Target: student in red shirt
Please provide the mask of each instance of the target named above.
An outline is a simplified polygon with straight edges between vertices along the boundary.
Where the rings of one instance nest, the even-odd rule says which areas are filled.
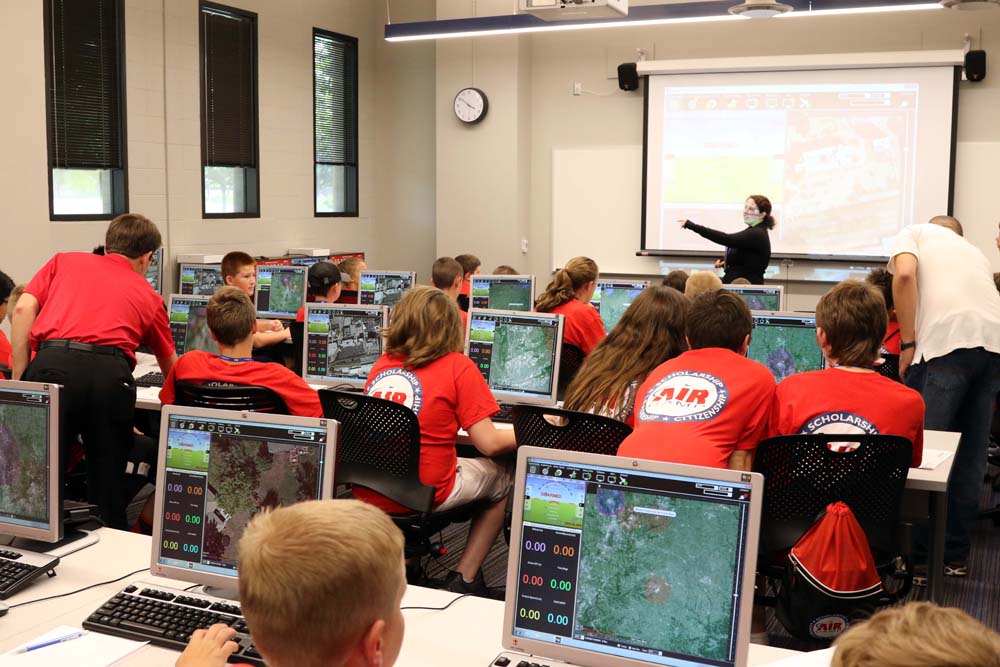
[[[463,354],[464,340],[457,303],[439,290],[426,286],[415,286],[407,292],[393,310],[391,323],[384,333],[384,353],[371,369],[365,389],[367,395],[396,401],[412,409],[417,415],[421,431],[420,478],[423,483],[435,487],[434,507],[441,511],[486,498],[492,503],[473,518],[465,547],[455,571],[449,574],[446,583],[448,590],[485,595],[486,589],[480,567],[502,528],[511,479],[507,466],[488,458],[513,451],[515,444],[513,430],[497,430],[490,418],[499,408],[484,378],[474,362]],[[460,428],[467,432],[472,442],[484,457],[459,460],[456,450],[457,433]],[[406,510],[367,489],[356,488],[354,495],[391,513]]]
[[[346,304],[359,304],[359,289],[361,273],[367,270],[367,265],[364,260],[358,257],[349,257],[338,263],[337,265],[344,279],[341,293],[336,302]]]
[[[464,270],[461,264],[453,258],[447,257],[441,257],[436,260],[432,267],[432,284],[457,302],[464,284]],[[468,313],[460,309],[462,321],[463,332],[467,329]]]
[[[280,364],[255,362],[251,359],[256,312],[248,297],[236,287],[222,287],[210,298],[205,312],[210,332],[219,345],[220,355],[195,350],[185,353],[177,362],[165,381],[159,395],[162,404],[173,404],[176,396],[175,382],[206,383],[217,383],[267,387],[282,397],[292,416],[322,417],[322,410],[317,393],[298,376]]]
[[[585,356],[590,353],[606,336],[604,326],[598,311],[589,304],[595,292],[598,275],[598,267],[594,261],[586,257],[576,257],[568,261],[563,269],[558,270],[544,292],[535,300],[535,309],[539,312],[562,314],[565,320],[563,342],[580,348]]]
[[[0,322],[8,315],[8,307],[9,301],[15,286],[13,280],[6,274],[0,271]],[[9,370],[12,366],[12,349],[9,341],[6,335],[0,330],[0,366],[4,366]]]
[[[914,390],[875,372],[874,365],[879,356],[887,321],[886,305],[876,288],[866,283],[848,280],[837,285],[820,299],[816,307],[817,339],[827,361],[827,369],[791,375],[779,384],[775,393],[770,417],[769,436],[818,433],[883,434],[904,436],[913,443],[911,467],[919,466],[922,457],[923,429],[925,406],[922,396]]]
[[[242,251],[231,251],[224,256],[221,263],[221,271],[225,285],[239,287],[253,302],[257,277],[257,269],[256,262],[252,256]],[[279,320],[259,320],[254,337],[254,348],[260,348],[278,344],[290,338],[290,331],[284,327]]]
[[[887,328],[881,344],[882,353],[899,356],[901,352],[900,345],[900,327],[896,317],[892,291],[892,275],[882,267],[871,271],[866,278],[866,281],[878,289],[882,294],[887,312],[888,318]]]
[[[470,254],[461,254],[454,258],[463,268],[463,280],[458,298],[458,303],[461,310],[467,312],[471,306],[471,276],[481,273],[481,262],[479,258]]]
[[[342,275],[336,264],[330,261],[324,260],[311,265],[308,270],[307,279],[307,302],[337,303],[342,289]],[[305,305],[298,310],[296,317],[296,322],[304,322]]]
[[[586,359],[567,390],[563,406],[565,409],[599,414],[623,421],[634,428],[635,424],[634,404],[639,386],[656,367],[686,350],[685,327],[690,301],[674,288],[662,286],[650,286],[639,294],[622,316],[617,325]]]
[[[58,253],[35,274],[18,300],[12,324],[13,378],[31,381],[57,383],[63,386],[65,452],[78,436],[83,440],[88,464],[88,500],[98,506],[104,524],[114,528],[126,528],[124,481],[128,452],[132,445],[135,387],[132,371],[138,345],[149,345],[163,373],[168,374],[177,358],[162,299],[143,278],[162,239],[154,223],[139,214],[125,214],[111,221],[105,238],[106,256],[87,253]],[[38,352],[28,365],[32,349]]]
[[[753,323],[750,311],[742,300],[731,291],[706,291],[694,299],[687,317],[687,339],[691,349],[657,367],[639,388],[634,432],[620,446],[618,454],[622,456],[720,468],[750,470],[752,452],[766,435],[767,418],[775,388],[773,376],[763,365],[746,358]]]

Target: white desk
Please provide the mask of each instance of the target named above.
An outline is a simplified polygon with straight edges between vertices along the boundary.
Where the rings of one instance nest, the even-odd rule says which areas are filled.
[[[933,470],[910,469],[906,484],[906,490],[912,492],[926,492],[930,495],[929,510],[929,539],[927,600],[940,604],[944,562],[944,552],[947,506],[947,489],[961,433],[952,432],[925,430],[923,448],[949,451],[953,454]]]
[[[406,634],[398,663],[399,667],[437,667],[457,665],[486,667],[501,650],[502,602],[470,597],[461,600],[444,612],[405,610]],[[70,591],[118,576],[149,565],[150,537],[108,529],[100,529],[101,541],[94,546],[66,557],[57,568],[58,577],[38,582],[5,602],[10,605]],[[71,596],[14,609],[0,619],[0,653],[26,642],[59,625],[81,626],[82,622],[105,601],[131,582],[145,581],[184,589],[189,584],[151,577],[147,571],[117,583],[102,586]],[[147,646],[120,664],[124,666],[163,667],[173,666],[180,653],[157,647]],[[443,606],[455,598],[453,593],[410,586],[403,601],[403,606]],[[749,665],[757,666],[796,654],[792,651],[751,644]]]

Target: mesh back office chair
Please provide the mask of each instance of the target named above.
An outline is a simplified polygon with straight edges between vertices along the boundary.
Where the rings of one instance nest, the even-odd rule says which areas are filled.
[[[887,354],[882,354],[883,363],[875,368],[878,374],[898,382],[903,382],[899,376],[899,355]]]
[[[305,328],[304,322],[293,321],[289,325],[293,350],[293,365],[292,369],[298,376],[302,377],[303,365],[303,344]]]
[[[183,406],[256,412],[286,415],[290,412],[282,398],[270,389],[263,387],[238,385],[220,386],[182,382],[175,382],[176,404]]]
[[[583,363],[585,356],[581,348],[577,346],[563,342],[561,350],[557,396],[559,400],[563,399],[566,390],[572,382]]]
[[[390,516],[406,537],[405,555],[414,562],[407,570],[408,582],[419,583],[423,579],[418,557],[426,555],[437,557],[444,553],[442,545],[430,539],[451,523],[467,521],[487,503],[476,502],[442,512],[432,512],[435,489],[423,483],[419,476],[420,450],[420,429],[417,416],[406,406],[383,399],[360,394],[325,389],[318,392],[325,417],[340,422],[340,441],[337,452],[336,483],[361,486],[376,492],[408,509],[408,513]]]
[[[632,432],[632,428],[623,422],[604,416],[566,410],[526,405],[516,405],[511,412],[516,441],[519,445],[525,445],[598,454],[615,455],[621,442]]]
[[[12,379],[12,369],[4,364],[0,364],[0,379],[4,379],[8,380]]]

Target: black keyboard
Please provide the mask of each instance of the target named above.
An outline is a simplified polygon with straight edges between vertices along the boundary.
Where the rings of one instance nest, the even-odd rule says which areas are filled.
[[[492,416],[492,421],[500,423],[512,423],[512,411],[515,406],[511,404],[505,404],[499,404],[500,410],[501,411]]]
[[[135,379],[135,382],[138,387],[162,387],[165,382],[165,376],[160,372],[149,372]]]
[[[54,575],[54,569],[59,562],[60,558],[38,553],[5,548],[0,549],[0,599],[6,599],[26,587],[34,580],[47,573]]]
[[[193,632],[220,623],[230,626],[238,632],[233,640],[240,646],[230,661],[247,663],[263,667],[264,661],[253,645],[239,606],[229,601],[205,595],[195,594],[158,586],[141,584],[128,586],[91,614],[83,624],[85,629],[150,643],[182,652]]]

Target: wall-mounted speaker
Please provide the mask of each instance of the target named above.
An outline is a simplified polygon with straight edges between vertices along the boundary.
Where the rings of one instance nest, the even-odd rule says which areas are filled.
[[[625,91],[636,91],[639,87],[639,77],[637,73],[637,68],[636,63],[623,63],[618,66],[618,79],[619,87]]]
[[[983,50],[971,50],[966,53],[965,57],[964,68],[967,80],[971,82],[978,82],[984,80],[986,73],[986,52]],[[619,79],[621,78],[620,69],[619,67]]]

